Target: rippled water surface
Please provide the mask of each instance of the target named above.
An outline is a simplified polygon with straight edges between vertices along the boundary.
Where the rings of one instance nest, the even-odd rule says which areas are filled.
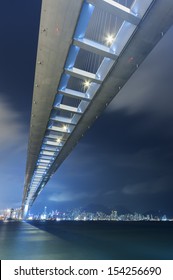
[[[30,223],[20,222],[16,222],[0,223],[0,259],[85,259],[168,259],[173,259],[173,222],[86,222],[56,222],[34,222]]]

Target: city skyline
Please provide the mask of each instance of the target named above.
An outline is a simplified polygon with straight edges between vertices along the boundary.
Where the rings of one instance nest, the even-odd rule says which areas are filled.
[[[51,221],[173,221],[173,215],[168,215],[168,216],[164,213],[158,211],[158,212],[137,213],[137,212],[132,213],[127,210],[123,210],[117,211],[117,209],[109,209],[101,206],[97,209],[84,209],[80,208],[72,209],[64,211],[60,211],[51,209],[47,209],[46,206],[38,213],[33,213],[30,210],[25,218],[26,221],[36,220],[40,221],[44,220]],[[13,209],[8,209],[0,210],[0,221],[10,221],[8,220],[18,221],[22,219],[22,208],[15,209],[11,208]]]
[[[172,185],[173,136],[171,130],[173,119],[172,100],[172,92],[173,83],[171,75],[173,71],[173,59],[171,55],[173,40],[173,28],[171,28],[111,103],[105,111],[85,135],[49,182],[34,204],[31,210],[36,211],[44,206],[64,208],[84,206],[95,201],[107,206],[123,205],[132,211],[143,212],[154,209],[173,212],[172,199],[173,190]],[[1,196],[0,201],[0,208],[15,208],[21,206],[26,164],[27,148],[35,66],[41,1],[27,3],[17,2],[11,10],[11,1],[3,4],[3,13],[1,17],[1,31],[2,35],[0,77],[0,110],[1,132],[0,140],[1,146],[0,154],[1,158],[0,163],[1,170],[0,183]]]

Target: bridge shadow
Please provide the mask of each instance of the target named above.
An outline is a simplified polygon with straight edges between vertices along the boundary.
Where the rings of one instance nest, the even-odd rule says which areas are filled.
[[[132,243],[128,241],[127,235],[125,241],[123,241],[124,236],[122,234],[122,227],[116,226],[114,222],[90,221],[58,221],[44,221],[46,222],[38,221],[29,221],[29,224],[39,229],[47,232],[57,237],[57,243],[60,239],[71,245],[75,246],[76,250],[85,251],[89,259],[94,259],[95,255],[99,259],[112,259],[123,258],[121,259],[131,258],[131,249],[128,250],[129,244]],[[126,254],[122,249],[122,243],[126,243]],[[125,223],[123,228],[126,228]]]
[[[92,243],[96,244],[96,242],[103,241],[104,237],[103,231],[105,230],[105,223],[99,222],[94,222],[72,221],[41,221],[27,221],[29,224],[40,229],[56,236],[64,240],[72,242],[79,244],[84,244],[84,241],[89,241]],[[106,229],[108,230],[108,228],[106,225]],[[100,232],[99,236],[98,232]]]
[[[44,222],[38,221],[30,221],[29,224],[57,237],[57,243],[61,240],[67,244],[73,245],[76,251],[85,252],[85,259],[136,259],[156,259],[163,258],[164,252],[167,257],[170,250],[170,245],[166,240],[170,240],[170,236],[173,232],[173,224],[171,223],[141,223],[112,222],[76,221],[62,221],[58,222],[54,221],[48,221]],[[173,244],[171,244],[171,251],[173,247]]]

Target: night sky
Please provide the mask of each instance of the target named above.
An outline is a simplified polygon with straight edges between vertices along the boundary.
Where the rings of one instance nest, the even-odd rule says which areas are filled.
[[[173,193],[173,175],[172,171],[173,161],[173,59],[172,51],[173,47],[173,26],[147,58],[91,128],[87,132],[76,147],[64,162],[37,199],[30,212],[42,211],[45,205],[50,210],[83,207],[89,204],[100,204],[115,208],[120,205],[131,211],[143,212],[153,210],[160,210],[173,215],[173,205],[172,201]],[[0,209],[20,207],[22,199],[24,183],[31,108],[37,46],[41,1],[29,0],[7,0],[1,2],[0,17]]]

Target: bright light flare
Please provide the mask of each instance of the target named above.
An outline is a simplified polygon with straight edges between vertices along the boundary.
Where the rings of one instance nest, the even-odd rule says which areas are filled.
[[[110,46],[113,42],[114,40],[114,36],[112,34],[108,34],[105,39],[107,45]]]
[[[66,132],[68,130],[68,126],[66,125],[64,125],[63,128]]]
[[[61,141],[61,139],[59,138],[57,138],[56,141],[59,145]]]
[[[91,83],[89,80],[85,80],[83,83],[84,88],[85,90],[89,88],[91,84]]]

